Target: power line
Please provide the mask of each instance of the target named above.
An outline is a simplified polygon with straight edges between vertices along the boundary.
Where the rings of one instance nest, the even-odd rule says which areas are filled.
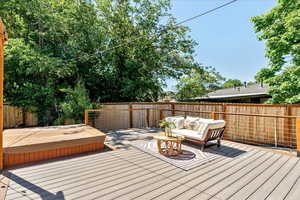
[[[219,9],[227,6],[239,0],[233,0],[229,2],[221,5],[212,9],[202,13],[195,16],[182,21],[176,24],[175,26],[177,26],[184,23],[195,19],[199,17],[203,16],[212,12]]]
[[[165,26],[161,31],[162,34],[164,30],[165,31],[174,27],[175,26],[177,26],[200,17],[213,12],[217,10],[227,6],[239,0],[233,0],[226,3],[214,8],[199,14],[190,18],[184,20],[175,24],[175,25],[171,27]],[[136,38],[131,40],[115,46],[111,48],[102,51],[100,52],[104,52],[112,50],[118,48],[127,44],[129,44],[139,39],[139,37]]]

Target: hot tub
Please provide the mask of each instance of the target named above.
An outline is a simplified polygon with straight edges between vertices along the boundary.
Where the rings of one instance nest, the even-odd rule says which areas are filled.
[[[80,153],[101,150],[104,148],[104,143],[106,135],[102,132],[90,126],[83,124],[79,124],[75,125],[53,126],[45,127],[6,129],[3,134],[4,156],[4,166],[12,166],[41,160],[45,160]]]

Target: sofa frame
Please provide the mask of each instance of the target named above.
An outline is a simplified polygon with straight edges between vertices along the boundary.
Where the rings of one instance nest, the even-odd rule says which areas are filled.
[[[224,126],[223,128],[209,129],[204,139],[202,140],[194,139],[186,137],[185,136],[185,140],[187,140],[195,143],[202,144],[201,149],[201,151],[205,151],[204,150],[206,146],[209,141],[217,140],[217,147],[220,147],[221,145],[221,140],[223,137],[224,132],[225,128]]]

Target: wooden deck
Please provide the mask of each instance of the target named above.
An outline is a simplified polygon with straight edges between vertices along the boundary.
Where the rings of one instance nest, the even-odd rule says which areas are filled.
[[[248,148],[252,151],[237,157],[222,157],[191,170],[185,171],[137,149],[129,148],[106,152],[84,154],[80,156],[74,156],[67,159],[57,159],[50,162],[41,162],[34,165],[5,171],[4,175],[10,178],[9,185],[6,196],[6,200],[35,199],[53,200],[74,199],[82,199],[86,200],[95,199],[105,200],[110,199],[118,199],[122,200],[133,199],[184,199],[239,200],[246,199],[257,200],[263,199],[278,200],[283,199],[298,200],[300,196],[300,159],[296,157],[259,149],[246,145],[225,141],[223,145],[230,146],[231,153]],[[214,146],[210,148],[218,148]]]

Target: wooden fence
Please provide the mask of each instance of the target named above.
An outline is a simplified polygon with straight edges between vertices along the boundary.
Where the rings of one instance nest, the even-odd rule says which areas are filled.
[[[159,120],[167,116],[176,115],[184,115],[197,116],[207,118],[224,119],[226,123],[225,139],[244,142],[253,143],[265,144],[277,146],[285,146],[293,148],[297,146],[297,127],[300,133],[299,122],[297,126],[297,117],[300,116],[300,105],[273,105],[251,104],[199,103],[106,103],[101,111],[94,110],[86,111],[86,122],[100,129],[118,129],[131,128],[154,127],[158,127]],[[300,149],[300,140],[299,142],[299,151]]]
[[[25,112],[24,109],[6,104],[5,106],[4,104],[4,113],[3,111],[4,119],[4,128],[15,128],[23,126],[29,127],[33,126],[37,126],[38,122],[37,116],[33,113],[29,112]]]

